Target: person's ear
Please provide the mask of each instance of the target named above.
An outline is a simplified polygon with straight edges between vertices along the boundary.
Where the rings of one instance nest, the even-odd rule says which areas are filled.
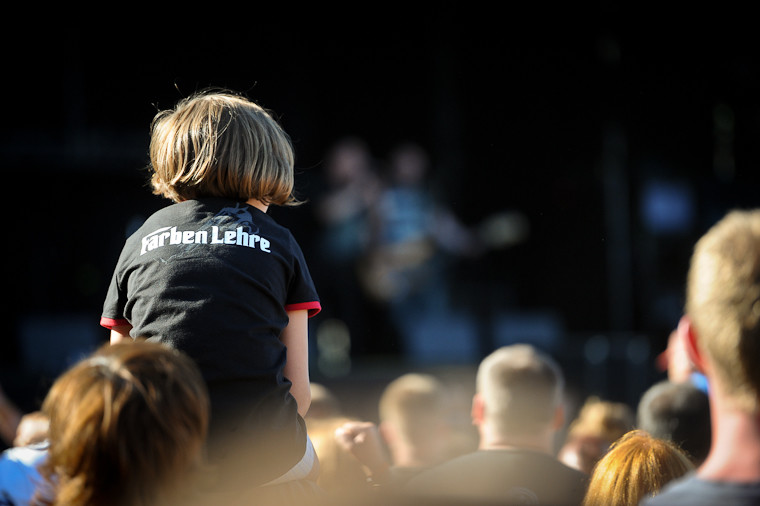
[[[564,407],[560,402],[555,409],[554,416],[552,422],[552,426],[553,430],[558,431],[562,428],[565,422],[565,409]]]
[[[395,433],[394,426],[390,423],[386,421],[383,421],[378,424],[378,431],[381,437],[386,443],[391,444],[395,443]]]
[[[482,395],[477,392],[473,397],[471,412],[471,416],[473,425],[480,425],[483,421],[485,414],[485,409],[486,409]]]
[[[688,315],[683,315],[680,320],[677,329],[679,339],[681,339],[686,349],[686,353],[697,371],[704,373],[705,371],[705,360],[699,345],[696,331]]]

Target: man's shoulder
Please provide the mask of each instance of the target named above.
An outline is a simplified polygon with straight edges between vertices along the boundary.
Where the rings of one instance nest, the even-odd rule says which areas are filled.
[[[518,450],[479,450],[474,452],[461,455],[437,466],[428,469],[419,474],[428,475],[454,473],[467,469],[475,470],[482,468],[489,470],[501,470],[512,467],[542,468],[571,476],[586,476],[584,473],[569,467],[550,455],[538,452]]]
[[[760,504],[760,482],[752,483],[742,483],[720,482],[704,480],[693,474],[669,484],[660,492],[662,493],[642,503],[647,506],[655,506],[678,505],[682,504],[697,505],[730,504],[739,506]]]
[[[421,472],[407,482],[406,490],[413,494],[429,495],[433,494],[447,496],[476,494],[485,498],[504,497],[519,497],[525,504],[528,496],[538,501],[553,503],[558,496],[563,501],[572,498],[571,503],[579,503],[587,483],[587,476],[579,471],[568,467],[549,455],[529,451],[511,450],[482,450],[460,456],[440,465]]]

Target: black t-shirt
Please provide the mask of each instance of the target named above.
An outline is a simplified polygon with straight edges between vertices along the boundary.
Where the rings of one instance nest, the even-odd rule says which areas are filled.
[[[199,199],[170,205],[156,212],[127,240],[118,261],[104,305],[101,324],[106,327],[127,323],[132,325],[131,335],[165,343],[186,353],[197,362],[208,384],[212,403],[212,438],[222,434],[251,435],[251,448],[278,452],[280,460],[269,454],[264,474],[276,476],[299,460],[305,448],[305,432],[295,401],[289,393],[290,383],[282,374],[286,359],[286,350],[279,336],[288,322],[287,310],[306,309],[311,316],[320,310],[320,303],[303,254],[292,234],[265,213],[247,204],[221,199]],[[235,440],[234,447],[248,446]]]
[[[467,504],[530,504],[554,506],[567,505],[581,505],[588,483],[587,475],[563,464],[550,455],[528,450],[500,450],[481,450],[457,457],[445,463],[422,472],[409,480],[404,488],[404,493],[413,498],[428,499],[442,498],[453,504],[459,500]]]

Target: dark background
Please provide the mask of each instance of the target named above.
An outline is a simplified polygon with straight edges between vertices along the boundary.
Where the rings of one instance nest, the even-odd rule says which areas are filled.
[[[476,320],[481,343],[475,354],[451,361],[472,365],[496,343],[482,323],[497,314],[528,315],[557,329],[549,345],[586,390],[631,401],[659,373],[652,364],[680,316],[684,278],[693,242],[729,208],[758,206],[759,69],[756,37],[739,25],[747,15],[741,11],[665,12],[656,6],[597,3],[559,9],[548,5],[504,7],[476,2],[440,2],[433,4],[370,4],[365,8],[251,3],[241,12],[227,5],[171,16],[125,10],[93,18],[72,11],[20,18],[4,36],[4,118],[0,152],[6,184],[5,334],[0,349],[0,385],[25,408],[34,407],[50,378],[85,349],[107,337],[98,320],[103,297],[127,228],[167,202],[152,196],[144,183],[149,123],[157,110],[171,107],[178,99],[207,86],[231,87],[275,112],[295,143],[301,195],[316,197],[326,150],[345,134],[364,138],[379,159],[403,139],[421,143],[433,158],[436,184],[446,203],[465,224],[474,226],[495,213],[518,210],[530,222],[530,238],[520,245],[456,263],[450,274],[462,308]],[[368,328],[357,340],[352,375],[378,370],[382,380],[415,363],[394,342]],[[271,212],[298,237],[308,257],[321,232],[310,203],[298,208]],[[330,383],[341,379],[314,366],[313,377]],[[672,199],[648,201],[653,189],[672,191]],[[647,204],[671,206],[650,216]]]

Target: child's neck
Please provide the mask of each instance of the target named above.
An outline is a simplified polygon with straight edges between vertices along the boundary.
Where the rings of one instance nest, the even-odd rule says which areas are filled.
[[[268,211],[269,206],[258,199],[254,198],[250,198],[246,203],[260,210],[265,213]]]

